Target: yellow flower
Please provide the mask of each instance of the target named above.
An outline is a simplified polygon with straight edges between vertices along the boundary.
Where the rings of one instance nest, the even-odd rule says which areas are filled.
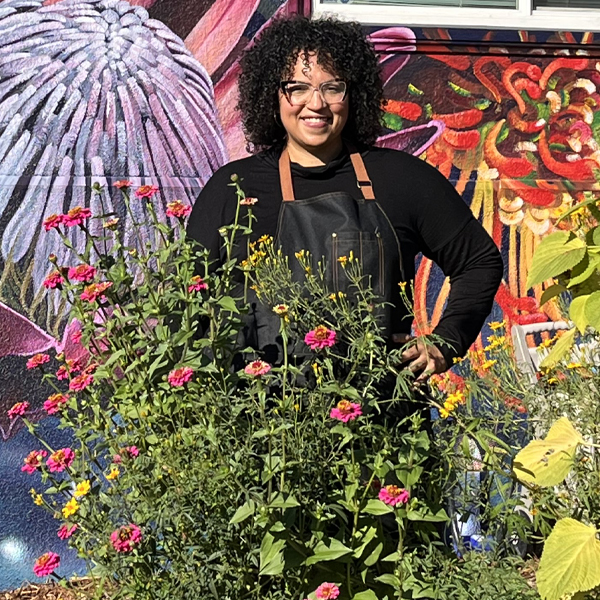
[[[398,285],[400,288],[402,292],[404,292],[407,284],[407,282],[399,282]]]
[[[552,385],[553,384],[558,384],[559,382],[559,381],[556,377],[552,377],[547,380],[547,383]]]
[[[110,473],[106,475],[106,479],[110,480],[114,480],[119,477],[120,472],[118,467],[113,465],[111,468]]]
[[[85,480],[79,483],[78,483],[74,492],[74,497],[78,498],[86,496],[90,491],[91,485],[89,480]]]
[[[557,340],[557,336],[554,336],[554,337],[544,340],[539,344],[538,348],[547,348],[554,344]]]
[[[299,260],[304,258],[305,256],[305,250],[303,249],[298,252],[295,253],[296,258],[299,259]]]
[[[335,293],[333,293],[328,296],[328,298],[332,301],[336,301],[337,299],[337,294]]]
[[[576,362],[572,362],[567,365],[568,370],[569,369],[578,369],[583,367],[582,363]]]
[[[439,410],[439,411],[441,418],[445,419],[449,417],[450,413],[450,412],[443,408]]]
[[[62,516],[66,519],[75,514],[79,509],[80,505],[75,498],[71,498],[67,503],[62,509]]]
[[[299,404],[294,404],[293,409],[294,407],[294,410],[298,412],[300,408]]]
[[[504,346],[506,342],[506,336],[498,336],[494,335],[487,337],[489,345],[484,348],[484,350],[489,351]]]
[[[273,240],[273,237],[268,235],[263,235],[258,239],[258,243],[261,244],[272,244]]]
[[[459,364],[463,362],[464,360],[464,358],[458,357],[454,357],[453,360],[453,364]]]
[[[455,406],[459,404],[463,404],[465,400],[464,394],[461,391],[457,390],[457,391],[453,393],[448,395],[447,400],[448,401],[452,402]]]
[[[44,502],[42,494],[36,494],[33,500],[36,505],[41,506],[45,503]]]
[[[494,322],[490,322],[489,325],[490,329],[494,331],[506,327],[506,323],[505,321],[501,321],[501,322],[496,321]]]
[[[342,256],[337,259],[337,261],[343,266],[341,267],[345,267],[348,261],[348,257],[346,256]]]
[[[490,369],[491,367],[497,363],[497,360],[486,360],[486,361],[482,363],[481,368],[482,370],[486,371]]]

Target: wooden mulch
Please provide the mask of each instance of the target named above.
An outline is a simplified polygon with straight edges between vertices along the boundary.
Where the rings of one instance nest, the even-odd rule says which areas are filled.
[[[28,584],[16,590],[10,591],[0,591],[0,600],[88,600],[93,597],[96,590],[96,583],[92,578],[71,579],[66,587],[56,584]],[[103,598],[108,599],[109,596],[104,595]]]

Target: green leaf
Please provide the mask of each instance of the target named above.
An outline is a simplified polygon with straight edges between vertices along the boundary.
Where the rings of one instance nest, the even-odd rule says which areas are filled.
[[[372,566],[376,563],[380,556],[383,549],[383,543],[381,542],[377,544],[372,553],[363,561],[366,566]]]
[[[370,499],[367,503],[361,512],[378,516],[381,515],[388,514],[393,512],[393,508],[387,505],[380,500],[376,499]]]
[[[388,555],[382,559],[382,562],[396,562],[400,559],[400,555],[397,551],[393,553]]]
[[[597,538],[598,532],[594,527],[570,518],[566,518],[558,521],[545,543],[536,578],[539,592],[543,600],[558,600],[563,596],[571,593],[590,590],[600,585],[600,542]]]
[[[567,291],[567,288],[565,286],[558,284],[554,284],[545,289],[540,299],[540,306],[544,304],[553,298],[561,294],[562,293]]]
[[[376,594],[371,590],[365,590],[353,596],[353,600],[379,600]]]
[[[221,307],[233,313],[239,313],[237,306],[234,299],[229,296],[225,296],[220,298],[217,302]]]
[[[360,538],[360,544],[354,551],[353,556],[356,558],[360,558],[364,550],[367,546],[377,534],[377,527],[368,527],[365,532],[364,529],[359,532]]]
[[[577,447],[584,441],[581,435],[573,427],[570,421],[565,417],[561,417],[550,429],[545,439],[532,441],[516,455],[513,467],[515,474],[519,480],[544,487],[558,485],[564,480],[572,466]]]
[[[582,261],[572,270],[569,282],[567,287],[571,288],[582,283],[587,280],[596,273],[600,262],[600,257],[592,255],[586,255]]]
[[[376,581],[379,581],[387,585],[392,586],[395,590],[400,590],[401,586],[401,583],[398,577],[390,573],[385,573],[375,578]]]
[[[270,507],[275,508],[281,508],[285,509],[300,506],[299,502],[296,499],[293,495],[289,495],[286,499],[282,493],[278,493],[270,503]]]
[[[230,521],[230,524],[240,523],[252,515],[253,515],[256,507],[254,500],[249,500],[238,508],[233,516]]]
[[[585,314],[585,309],[586,303],[590,295],[585,295],[579,296],[573,299],[569,307],[569,317],[575,324],[580,333],[584,333],[588,324],[589,324]]]
[[[541,241],[535,251],[531,267],[528,274],[527,283],[528,288],[562,274],[576,266],[583,258],[586,253],[586,244],[571,232],[560,231],[549,235]]]
[[[585,304],[585,316],[587,320],[589,325],[594,328],[598,332],[600,332],[600,291],[594,291],[589,297],[589,298]]]
[[[343,543],[336,539],[329,539],[327,541],[329,545],[324,541],[318,542],[315,548],[314,554],[306,559],[305,564],[308,566],[321,562],[334,560],[346,555],[352,553],[352,549],[347,547]]]
[[[267,532],[261,543],[260,554],[260,566],[259,575],[278,575],[282,573],[284,565],[283,554],[283,550],[285,546],[285,539],[279,539],[275,540],[274,536],[269,532]]]
[[[556,366],[561,359],[565,356],[572,346],[575,336],[577,332],[577,328],[572,328],[562,335],[553,347],[551,351],[540,364],[540,368],[552,368]]]

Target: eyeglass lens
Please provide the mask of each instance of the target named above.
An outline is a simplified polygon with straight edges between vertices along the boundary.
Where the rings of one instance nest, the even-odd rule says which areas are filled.
[[[317,89],[308,83],[298,82],[288,82],[284,84],[285,93],[292,104],[296,105],[303,104],[310,102],[315,91],[318,90],[321,94],[323,98],[328,104],[337,103],[343,101],[346,91],[346,83],[342,81],[323,82]]]

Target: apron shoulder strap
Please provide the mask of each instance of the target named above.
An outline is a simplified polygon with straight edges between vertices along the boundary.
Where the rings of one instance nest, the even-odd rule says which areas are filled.
[[[357,183],[365,200],[375,200],[372,183],[369,177],[361,155],[351,143],[344,141],[345,144],[350,154],[351,161],[356,175]],[[291,169],[291,164],[288,151],[285,146],[279,160],[279,168],[280,180],[283,202],[295,201],[295,197],[293,187]]]

